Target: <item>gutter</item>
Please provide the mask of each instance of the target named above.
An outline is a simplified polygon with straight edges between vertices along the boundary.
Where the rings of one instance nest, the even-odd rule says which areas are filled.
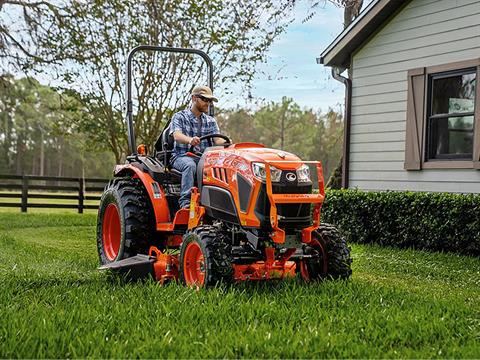
[[[347,189],[349,185],[349,168],[350,146],[351,111],[352,89],[352,80],[341,75],[340,75],[345,69],[340,68],[336,67],[332,67],[332,77],[345,85],[345,101],[344,124],[344,137],[343,148],[342,171],[342,188]],[[317,58],[317,63],[322,64],[322,58]]]

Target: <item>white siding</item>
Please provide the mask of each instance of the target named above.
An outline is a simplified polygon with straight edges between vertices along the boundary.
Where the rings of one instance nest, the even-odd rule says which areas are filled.
[[[424,191],[467,192],[480,193],[480,170],[461,169],[408,171],[403,169],[404,157],[407,90],[407,71],[414,68],[431,66],[472,59],[480,58],[480,0],[413,0],[404,8],[354,55],[352,63],[353,74],[352,117],[350,145],[350,160],[349,187],[367,190],[401,190]]]

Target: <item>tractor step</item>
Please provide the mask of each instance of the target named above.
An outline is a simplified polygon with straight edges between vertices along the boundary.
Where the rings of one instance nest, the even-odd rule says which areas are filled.
[[[114,273],[124,275],[130,280],[139,280],[145,278],[149,276],[154,276],[154,268],[153,264],[156,260],[156,258],[152,256],[140,254],[135,256],[125,259],[113,262],[99,267],[98,270],[110,270]]]

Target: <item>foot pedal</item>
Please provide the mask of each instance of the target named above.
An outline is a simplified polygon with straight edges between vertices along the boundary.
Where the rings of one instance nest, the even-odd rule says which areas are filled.
[[[99,267],[98,270],[110,270],[117,274],[125,275],[128,279],[133,281],[143,279],[150,275],[154,277],[154,270],[153,263],[155,262],[156,258],[148,255],[141,254],[125,259],[113,262]]]

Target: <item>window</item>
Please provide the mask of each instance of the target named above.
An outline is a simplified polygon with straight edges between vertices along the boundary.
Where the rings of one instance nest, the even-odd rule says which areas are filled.
[[[473,142],[474,120],[476,76],[476,69],[470,69],[456,72],[435,74],[429,76],[429,87],[427,135],[426,160],[450,160],[459,159],[472,160],[473,152]]]
[[[480,169],[480,103],[480,92],[476,82],[479,77],[480,60],[472,60],[458,63],[415,69],[408,72],[408,89],[405,164],[405,170],[417,170],[435,168],[475,168]]]

